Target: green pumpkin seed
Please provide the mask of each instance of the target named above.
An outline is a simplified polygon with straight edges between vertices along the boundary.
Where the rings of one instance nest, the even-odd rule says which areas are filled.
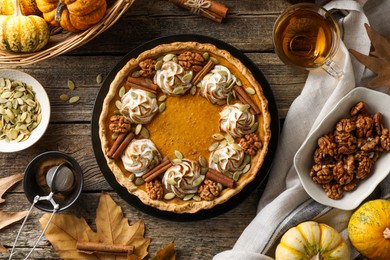
[[[199,157],[198,161],[202,168],[203,167],[208,167],[206,158],[202,155],[200,156]]]
[[[61,94],[60,96],[60,100],[64,101],[68,101],[70,97],[68,96],[70,95],[65,94]]]
[[[193,200],[198,202],[202,200],[200,196],[198,195],[194,195],[192,199],[193,199]]]
[[[73,104],[79,101],[80,99],[80,97],[78,96],[74,96],[70,98],[69,101],[70,104]]]
[[[139,71],[135,71],[132,73],[132,77],[137,78],[141,76],[140,72]]]
[[[219,158],[218,154],[213,154],[212,159],[213,163],[218,164],[219,162]]]
[[[96,80],[97,84],[101,84],[103,80],[103,78],[102,74],[98,74],[96,77]]]
[[[173,179],[168,178],[166,181],[167,181],[167,184],[171,185],[175,185],[178,183]]]
[[[169,53],[171,54],[167,54],[163,57],[163,61],[166,62],[171,61],[175,56],[175,54]]]
[[[140,134],[142,137],[146,138],[146,139],[150,137],[150,134],[147,128],[146,127],[142,127]]]
[[[164,199],[167,200],[173,200],[171,199],[175,198],[176,195],[174,193],[170,192],[171,193],[167,193],[164,195]]]
[[[236,85],[241,86],[242,86],[242,82],[241,81],[237,79],[236,81]]]
[[[158,99],[159,102],[163,102],[167,99],[167,95],[161,95]]]
[[[139,186],[143,184],[144,184],[144,179],[140,177],[136,177],[138,178],[135,178],[134,183],[135,185]]]
[[[141,125],[143,124],[137,124],[136,128],[135,129],[135,135],[138,135],[141,131],[143,126]]]
[[[155,69],[156,71],[161,69],[161,68],[163,64],[163,60],[158,60],[155,65]]]
[[[208,60],[210,57],[210,56],[208,52],[204,52],[202,55],[204,59],[204,60]]]
[[[156,94],[149,91],[145,91],[146,96],[148,96],[150,98],[156,98]]]
[[[177,159],[183,159],[184,157],[182,153],[180,151],[176,150],[175,149],[174,153]]]
[[[250,130],[251,133],[255,132],[258,128],[258,122],[255,122],[252,126]]]
[[[162,102],[159,106],[159,111],[161,114],[164,110],[165,112],[166,107],[166,103],[164,102]]]
[[[242,151],[242,147],[239,145],[235,143],[232,143],[231,145],[235,150]]]
[[[136,177],[137,176],[133,173],[132,172],[129,176],[129,180],[132,182],[134,182],[134,181]]]
[[[245,154],[244,159],[244,164],[248,164],[251,160],[251,156],[249,154]]]
[[[74,90],[75,88],[75,84],[72,80],[68,80],[67,83],[67,85],[70,90]]]
[[[205,175],[208,171],[208,167],[201,167],[200,170],[200,174]]]
[[[171,161],[173,165],[174,163],[174,165],[182,163],[182,159],[176,158]]]
[[[185,201],[191,200],[194,196],[196,194],[186,194],[188,195],[184,196],[182,200]]]
[[[211,61],[215,64],[219,64],[219,61],[215,58],[211,56],[209,59]]]
[[[116,108],[120,110],[122,107],[122,102],[120,100],[116,100],[115,103]]]
[[[233,175],[233,177],[232,177],[234,181],[237,181],[239,178],[241,173],[238,171],[236,171]]]
[[[118,94],[121,99],[126,92],[126,90],[124,86],[123,85],[120,89]]]
[[[212,138],[217,141],[220,141],[224,139],[224,136],[223,135],[219,133],[216,133],[212,135]]]
[[[211,152],[217,149],[219,145],[219,142],[214,142],[213,144],[209,146],[208,150]]]
[[[227,133],[225,136],[225,138],[229,144],[235,143],[235,141],[233,137],[229,134]]]
[[[192,78],[192,73],[188,73],[186,74],[182,77],[182,81],[185,82],[190,82]]]
[[[245,88],[245,90],[248,94],[252,95],[255,94],[255,90],[253,88],[249,87],[247,88]]]
[[[244,104],[240,106],[239,109],[241,112],[246,112],[250,107],[250,105],[248,104]]]
[[[202,176],[198,177],[198,178],[194,180],[192,185],[194,186],[198,186],[203,182],[204,178],[204,176]]]
[[[113,134],[112,132],[111,138],[112,140],[116,140],[119,134],[120,133],[115,132]]]
[[[133,99],[137,99],[138,98],[138,94],[134,92],[131,92],[130,94],[132,98]]]
[[[196,86],[192,86],[190,90],[190,93],[191,95],[195,95],[197,90],[197,87]]]
[[[185,92],[184,89],[184,87],[183,86],[179,86],[179,87],[174,88],[172,92],[172,93],[177,95],[182,94]]]
[[[251,166],[252,165],[248,164],[244,167],[243,172],[244,174],[248,172],[250,170]]]

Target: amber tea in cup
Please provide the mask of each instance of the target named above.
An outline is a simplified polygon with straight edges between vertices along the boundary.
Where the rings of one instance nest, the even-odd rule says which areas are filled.
[[[292,5],[280,15],[274,25],[273,38],[275,51],[284,63],[307,69],[312,69],[321,67],[326,70],[329,74],[335,77],[339,77],[343,74],[332,59],[338,48],[340,40],[340,31],[337,22],[330,13],[318,5],[307,3]]]

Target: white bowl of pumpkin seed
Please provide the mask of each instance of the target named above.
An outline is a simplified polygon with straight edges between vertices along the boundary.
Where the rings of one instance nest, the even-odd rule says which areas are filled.
[[[43,86],[34,78],[26,73],[18,70],[8,69],[0,69],[0,152],[10,153],[23,150],[35,144],[44,134],[48,126],[51,112],[49,98]]]

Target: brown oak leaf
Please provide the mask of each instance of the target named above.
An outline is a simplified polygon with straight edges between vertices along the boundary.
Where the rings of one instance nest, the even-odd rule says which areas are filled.
[[[370,56],[365,55],[360,53],[355,50],[351,49],[349,50],[354,57],[361,63],[367,67],[377,75],[367,83],[369,88],[379,87],[388,86],[388,93],[390,93],[390,39],[387,39],[374,30],[367,24],[365,24],[366,30],[371,42],[373,49],[370,53]]]
[[[157,252],[156,255],[150,260],[175,260],[176,258],[176,253],[174,245],[174,242],[172,242],[165,247]]]
[[[55,214],[45,233],[46,238],[50,241],[56,251],[62,259],[143,259],[148,254],[147,250],[151,239],[144,237],[145,227],[142,219],[130,226],[128,221],[123,215],[122,210],[107,193],[101,193],[96,215],[96,232],[93,231],[86,222],[84,218],[80,218],[69,214]],[[100,254],[85,254],[77,251],[76,244],[78,241],[87,242],[98,242],[106,244],[134,245],[134,251],[132,256],[120,256]],[[47,213],[41,217],[40,222],[42,229],[46,226],[51,214]]]
[[[18,173],[20,174],[16,174],[3,178],[0,179],[0,204],[4,202],[5,201],[2,197],[6,191],[19,181],[23,179],[24,174],[22,173]]]

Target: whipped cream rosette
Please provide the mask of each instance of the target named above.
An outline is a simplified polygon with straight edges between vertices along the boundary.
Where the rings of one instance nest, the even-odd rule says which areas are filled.
[[[144,90],[131,88],[129,91],[124,94],[121,100],[122,104],[121,110],[128,112],[128,116],[131,122],[137,124],[146,124],[150,122],[154,115],[158,112],[158,108],[157,99]]]
[[[213,70],[202,79],[200,83],[201,89],[200,94],[208,100],[213,104],[223,105],[227,103],[227,98],[232,92],[233,87],[236,82],[236,77],[231,73],[229,69],[224,66],[220,65],[216,65]]]
[[[162,159],[161,155],[157,149],[154,143],[149,139],[136,139],[131,142],[127,147],[122,156],[122,161],[125,169],[130,172],[135,174],[137,177],[141,177],[144,174],[152,169],[160,163]]]
[[[256,121],[255,115],[251,113],[249,109],[249,105],[245,104],[237,103],[236,104],[227,106],[220,112],[220,118],[219,125],[221,130],[225,132],[230,134],[233,138],[241,137],[254,131],[257,122]]]
[[[162,182],[165,188],[168,192],[172,192],[178,197],[182,198],[186,195],[190,194],[194,194],[198,191],[198,186],[201,182],[198,181],[199,178],[204,178],[204,175],[201,175],[200,171],[200,167],[198,162],[186,159],[184,159],[179,163],[174,165],[168,169],[165,173],[163,177]]]
[[[186,71],[182,66],[177,63],[173,61],[168,61],[164,62],[160,69],[156,71],[154,78],[154,83],[159,86],[162,91],[163,92],[168,95],[178,95],[183,94],[192,87],[191,81],[193,76],[193,71]]]
[[[209,163],[209,167],[218,171],[231,178],[236,174],[241,175],[246,165],[245,159],[245,155],[242,149],[237,145],[232,145],[228,143],[226,146],[220,146],[210,154]]]

